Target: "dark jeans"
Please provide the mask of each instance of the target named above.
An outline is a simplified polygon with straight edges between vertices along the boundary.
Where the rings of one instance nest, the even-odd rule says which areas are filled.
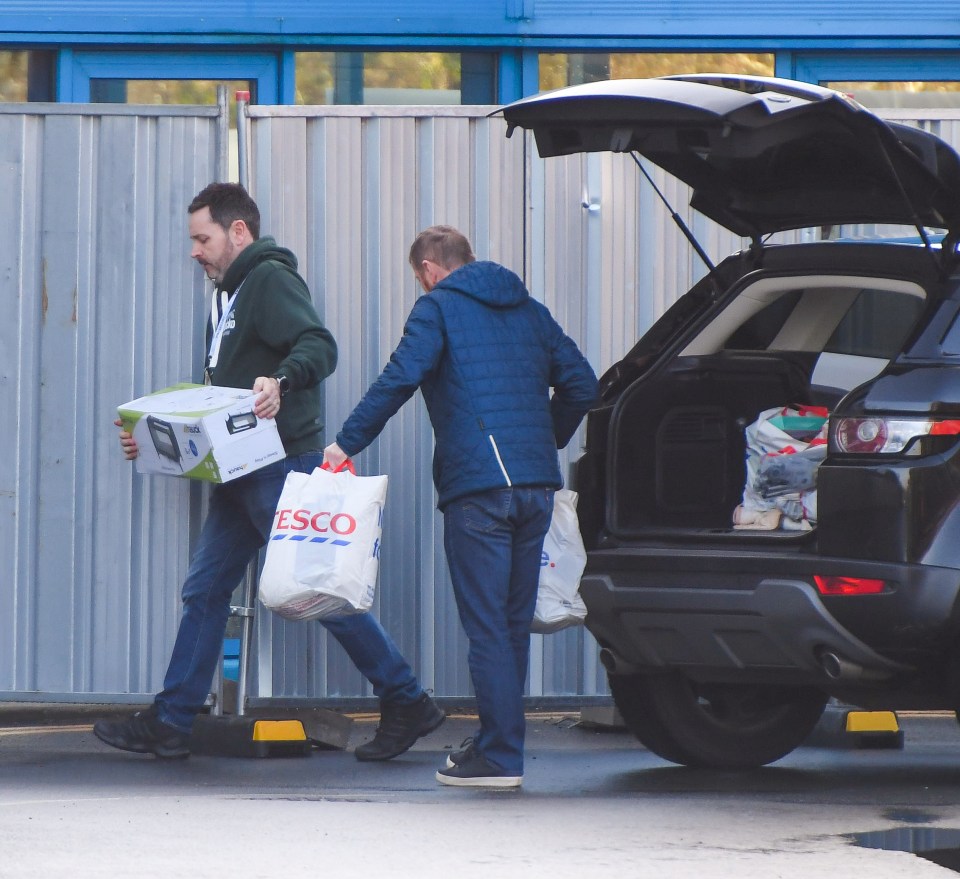
[[[480,727],[474,745],[488,762],[510,774],[522,774],[525,726],[523,696],[529,656],[530,626],[534,614],[543,542],[551,521],[554,490],[542,487],[516,487],[488,491],[457,499],[444,508],[444,544],[461,622],[469,641],[468,662],[478,704]]]
[[[267,540],[286,475],[291,471],[310,472],[322,463],[322,453],[315,452],[289,458],[212,489],[209,510],[182,589],[183,613],[162,690],[155,698],[161,720],[187,733],[208,695],[220,657],[232,594],[244,575],[248,565]],[[344,648],[381,700],[409,704],[423,692],[408,664],[372,612],[320,621]]]

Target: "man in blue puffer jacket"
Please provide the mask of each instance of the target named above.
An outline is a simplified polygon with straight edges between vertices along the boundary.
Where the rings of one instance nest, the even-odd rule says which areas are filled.
[[[344,423],[335,443],[325,448],[325,461],[334,468],[369,445],[403,404],[421,387],[436,437],[433,473],[444,521],[444,545],[461,622],[469,640],[468,660],[478,704],[480,728],[467,747],[451,755],[436,777],[443,784],[483,787],[514,787],[522,784],[525,723],[522,698],[528,663],[530,624],[534,613],[543,541],[550,523],[554,490],[562,486],[557,450],[567,444],[597,397],[597,378],[584,357],[542,304],[532,299],[518,275],[491,261],[476,261],[468,239],[451,226],[434,226],[420,233],[410,249],[410,262],[424,291],[407,318],[403,336],[385,368]]]

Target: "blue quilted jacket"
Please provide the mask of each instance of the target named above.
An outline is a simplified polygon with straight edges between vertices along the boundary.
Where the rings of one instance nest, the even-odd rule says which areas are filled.
[[[458,497],[495,488],[538,485],[558,488],[563,484],[556,450],[566,445],[597,396],[597,378],[585,358],[543,305],[530,297],[518,275],[495,263],[484,261],[463,265],[418,299],[408,317],[401,340],[384,369],[346,421],[336,439],[340,448],[353,457],[376,438],[389,418],[421,387],[436,437],[433,473],[441,508]]]

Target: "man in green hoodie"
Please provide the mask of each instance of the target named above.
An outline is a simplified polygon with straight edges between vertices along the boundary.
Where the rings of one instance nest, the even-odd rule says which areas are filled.
[[[188,207],[191,254],[215,285],[207,336],[206,381],[224,387],[251,387],[258,395],[253,408],[257,418],[275,418],[287,457],[238,479],[212,487],[209,510],[182,589],[183,613],[162,690],[150,708],[121,720],[96,722],[94,732],[103,742],[119,749],[169,758],[189,756],[189,733],[195,716],[205,703],[220,656],[232,594],[258,551],[267,541],[286,475],[291,471],[310,472],[322,463],[322,426],[318,386],[334,370],[337,357],[335,340],[319,319],[294,255],[271,238],[259,236],[260,213],[253,199],[237,184],[213,183],[198,194]],[[386,760],[398,755],[442,723],[446,715],[420,686],[411,669],[374,615],[365,613],[321,621],[371,683],[381,705],[381,721],[374,739],[355,749],[358,760]],[[120,444],[127,459],[137,458],[137,443],[127,431],[120,431]]]

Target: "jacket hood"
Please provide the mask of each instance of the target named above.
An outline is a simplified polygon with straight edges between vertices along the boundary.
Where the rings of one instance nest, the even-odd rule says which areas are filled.
[[[273,237],[266,236],[260,238],[242,250],[228,269],[219,290],[229,293],[233,293],[248,274],[259,264],[268,260],[279,262],[293,271],[297,271],[298,263],[296,257],[291,251],[278,245]]]
[[[434,291],[449,290],[464,294],[490,307],[501,308],[515,307],[529,298],[529,294],[520,278],[512,271],[496,263],[488,261],[477,261],[458,268],[435,286]]]

